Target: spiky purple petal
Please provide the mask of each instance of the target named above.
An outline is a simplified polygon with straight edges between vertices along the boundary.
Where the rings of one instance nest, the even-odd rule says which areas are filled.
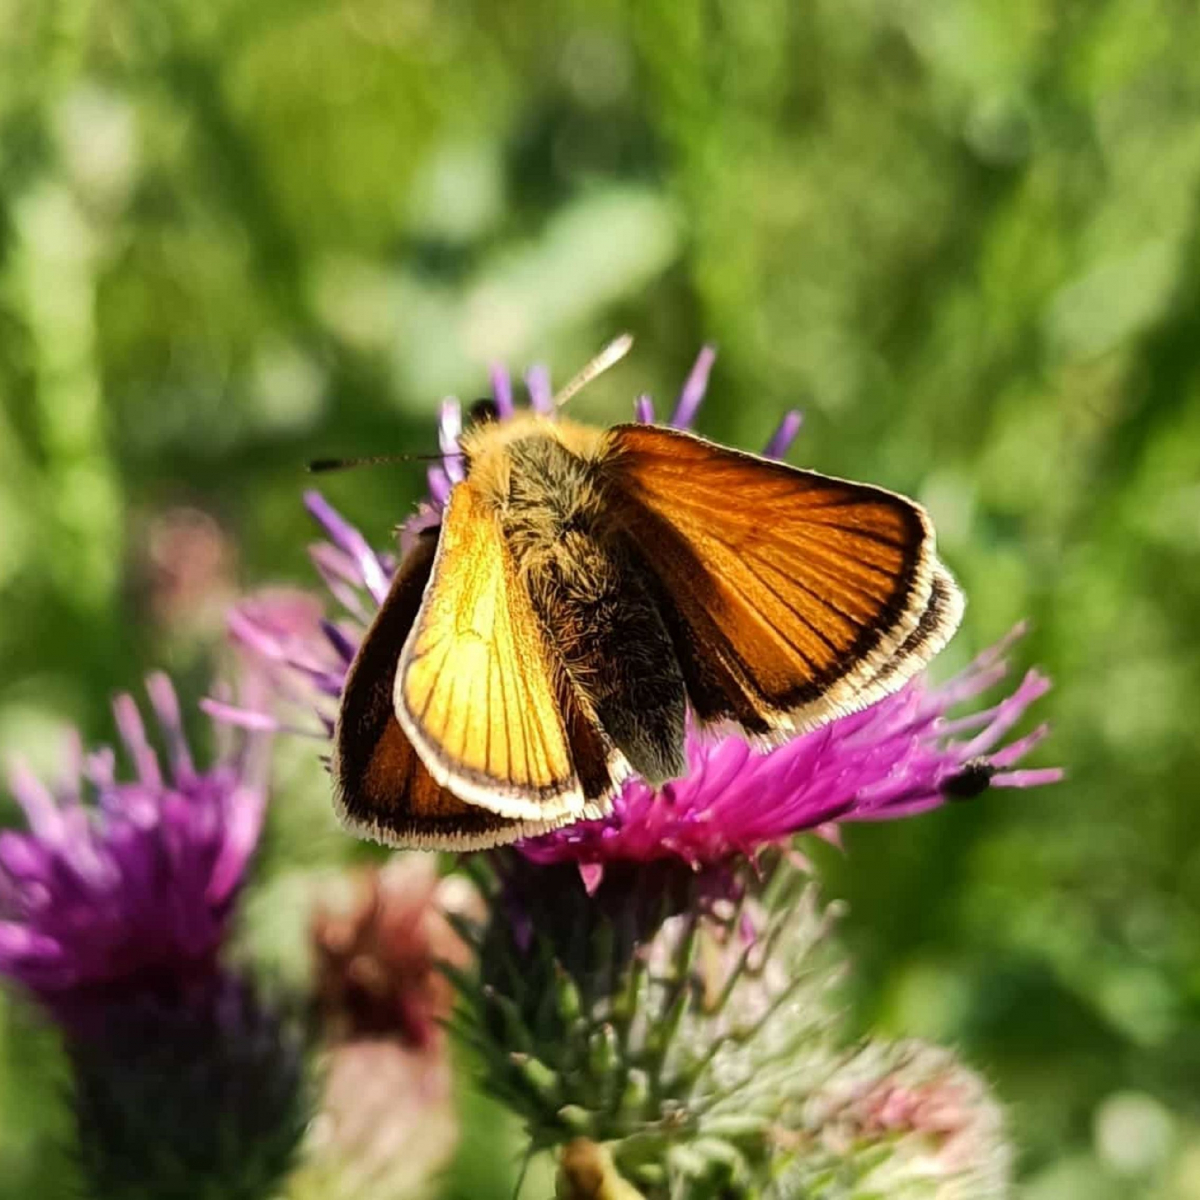
[[[705,345],[697,358],[683,386],[675,409],[669,423],[676,428],[687,428],[691,426],[706,392],[709,375],[716,356],[715,348]]]
[[[460,483],[466,477],[461,454],[459,450],[459,441],[462,431],[462,422],[461,407],[457,399],[451,397],[443,400],[438,426],[440,447],[443,458],[443,464],[446,475],[452,484]]]
[[[511,379],[507,370],[503,365],[497,364],[491,368],[490,376],[493,395],[496,406],[498,419],[503,420],[512,416],[515,412]]]
[[[526,382],[531,404],[534,410],[544,415],[550,415],[554,412],[553,393],[548,369],[542,365],[535,365],[528,370],[526,377]]]
[[[787,453],[799,433],[803,419],[802,414],[797,410],[791,410],[785,414],[776,430],[769,440],[764,450],[764,456],[774,458],[783,458]]]
[[[339,515],[318,491],[310,490],[304,494],[304,502],[312,516],[323,526],[335,545],[350,555],[358,567],[365,586],[377,603],[381,603],[386,593],[386,580],[378,557],[371,549],[363,535]]]

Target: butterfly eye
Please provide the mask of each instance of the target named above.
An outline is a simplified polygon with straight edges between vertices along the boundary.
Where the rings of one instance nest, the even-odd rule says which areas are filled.
[[[481,398],[472,402],[468,409],[468,421],[472,424],[482,424],[498,420],[499,416],[499,410],[494,400],[490,398]]]

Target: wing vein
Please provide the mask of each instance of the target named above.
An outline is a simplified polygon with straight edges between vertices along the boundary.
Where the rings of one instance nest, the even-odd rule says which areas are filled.
[[[455,487],[444,517],[432,573],[399,665],[396,713],[404,732],[431,773],[459,800],[504,818],[536,823],[564,820],[582,807],[583,799],[554,682],[541,650],[545,632],[536,626],[533,605],[516,572],[497,515],[467,481]]]
[[[794,641],[788,632],[765,619],[762,614],[752,608],[748,608],[748,613],[772,630],[804,661],[811,671],[818,675],[822,670],[806,651]],[[752,578],[759,578],[753,570],[745,564]],[[765,584],[763,585],[775,595],[774,589]],[[745,607],[743,598],[738,597],[739,603]]]
[[[756,579],[802,624],[818,637],[836,657],[845,654],[846,647],[837,645],[766,578],[751,566],[751,561],[757,561],[761,567],[782,577],[808,594],[819,604],[848,622],[855,632],[861,627],[861,623],[848,618],[834,606],[799,580],[786,575],[778,568],[766,560],[760,558],[746,561],[752,575]]]

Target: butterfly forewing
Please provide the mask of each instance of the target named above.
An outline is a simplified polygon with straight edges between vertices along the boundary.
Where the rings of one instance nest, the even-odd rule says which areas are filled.
[[[602,465],[614,514],[661,585],[663,606],[681,659],[692,703],[702,721],[732,719],[753,733],[794,732],[814,726],[900,687],[950,636],[962,609],[952,580],[935,559],[931,526],[918,505],[885,490],[835,479],[717,446],[696,436],[659,427],[632,424],[609,431]],[[935,577],[940,580],[939,602],[932,604]],[[925,613],[931,621],[914,639]]]
[[[516,575],[494,508],[484,504],[468,480],[455,487],[445,516],[437,556],[421,610],[401,653],[394,698],[397,718],[434,778],[465,800],[508,818],[537,821],[580,816],[590,807],[574,763],[559,686],[550,653],[524,584]]]
[[[510,820],[464,802],[434,780],[397,722],[393,709],[393,687],[400,649],[413,624],[433,563],[437,535],[427,533],[406,557],[381,608],[360,647],[345,683],[334,741],[332,768],[336,809],[341,820],[354,832],[392,845],[416,848],[462,850],[502,844],[552,828],[557,822],[539,823]]]

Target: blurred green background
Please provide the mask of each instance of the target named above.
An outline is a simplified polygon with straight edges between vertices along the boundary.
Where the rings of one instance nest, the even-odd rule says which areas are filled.
[[[1034,629],[1015,654],[1052,672],[1058,687],[1040,707],[1057,731],[1038,761],[1067,765],[1070,781],[1050,790],[996,794],[915,821],[849,831],[846,855],[820,855],[828,892],[849,897],[855,1020],[960,1046],[1009,1103],[1027,1200],[1200,1196],[1200,386],[1200,13],[1183,0],[597,0],[553,5],[532,0],[210,0],[206,3],[2,0],[0,19],[0,745],[49,766],[63,721],[109,738],[108,695],[165,664],[191,699],[208,689],[225,603],[237,586],[310,581],[302,463],[317,455],[434,450],[433,414],[443,393],[481,394],[489,362],[549,362],[560,382],[617,330],[636,332],[635,354],[573,403],[586,420],[620,419],[643,387],[668,402],[704,339],[721,350],[701,428],[726,441],[757,447],[786,406],[808,414],[791,461],[894,486],[924,500],[970,599],[964,630],[937,669],[943,675],[1026,616]],[[0,1013],[0,1196],[30,1196],[62,1123],[52,1045],[11,1006]],[[288,757],[252,924],[268,955],[290,872],[350,854],[325,809],[324,783],[308,749]],[[380,543],[423,489],[418,465],[329,479],[325,492]],[[508,1196],[502,1169],[463,1162],[459,1194]]]

